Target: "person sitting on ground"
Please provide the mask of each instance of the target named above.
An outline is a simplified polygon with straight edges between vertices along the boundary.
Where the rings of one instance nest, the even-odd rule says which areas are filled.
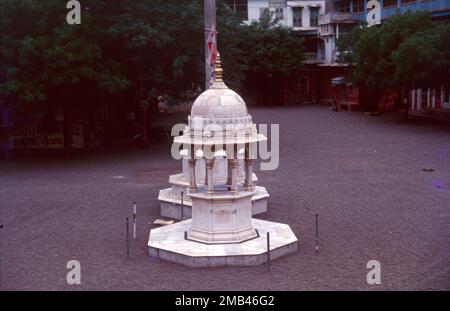
[[[328,103],[330,111],[338,111],[338,104],[336,100],[336,99],[333,98],[332,101],[331,101]]]

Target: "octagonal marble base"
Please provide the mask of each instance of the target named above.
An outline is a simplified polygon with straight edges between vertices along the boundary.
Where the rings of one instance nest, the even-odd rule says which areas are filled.
[[[183,214],[183,219],[188,219],[192,217],[192,201],[185,194],[185,198],[183,201],[183,207],[181,204],[181,190],[179,190],[179,194],[175,196],[173,194],[175,190],[172,188],[160,189],[158,200],[160,201],[160,213],[162,217],[166,217],[181,220]],[[265,187],[259,186],[255,186],[255,193],[252,197],[252,215],[256,215],[264,213],[268,211],[268,202],[269,194]]]
[[[271,261],[290,253],[297,251],[298,240],[288,225],[284,224],[256,219],[252,219],[253,227],[257,230],[259,237],[241,243],[233,244],[220,244],[210,245],[185,239],[185,232],[189,231],[192,220],[190,219],[175,224],[151,230],[148,243],[149,253],[151,257],[169,261],[191,267],[246,266],[260,265],[267,262],[267,242],[266,233],[270,232],[270,252]]]

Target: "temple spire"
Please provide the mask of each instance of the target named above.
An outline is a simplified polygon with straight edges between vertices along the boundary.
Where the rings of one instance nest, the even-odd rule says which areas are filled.
[[[223,70],[221,64],[221,60],[219,52],[217,55],[216,64],[215,62],[215,67],[214,71],[215,75],[214,81],[217,82],[223,82],[222,78],[223,76]]]

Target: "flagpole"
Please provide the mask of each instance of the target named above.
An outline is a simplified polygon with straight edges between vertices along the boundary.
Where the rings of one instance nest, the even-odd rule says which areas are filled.
[[[204,0],[205,16],[205,90],[209,89],[210,83],[212,76],[213,69],[209,63],[208,58],[209,58],[208,39],[210,32],[216,30],[216,0]]]

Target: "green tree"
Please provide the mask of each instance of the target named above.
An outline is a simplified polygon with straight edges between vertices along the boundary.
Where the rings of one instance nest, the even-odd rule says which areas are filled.
[[[128,80],[121,73],[120,63],[104,58],[100,44],[104,31],[94,23],[101,21],[93,17],[98,1],[94,6],[94,1],[85,1],[86,6],[83,15],[83,23],[79,25],[67,25],[65,18],[67,13],[64,3],[56,0],[48,1],[9,1],[4,0],[1,4],[6,17],[2,24],[2,41],[3,45],[2,54],[8,56],[7,60],[1,63],[3,71],[9,73],[6,83],[2,84],[1,91],[8,95],[12,92],[23,111],[34,111],[34,108],[50,111],[62,109],[64,113],[64,124],[63,129],[65,150],[69,151],[71,142],[71,115],[74,110],[85,110],[92,105],[96,105],[97,101],[119,93],[128,86]],[[88,10],[90,3],[94,10]],[[25,21],[23,26],[16,25]]]
[[[393,89],[399,93],[406,92],[413,87],[423,87],[442,82],[447,78],[442,73],[446,72],[448,77],[449,50],[448,45],[448,30],[450,26],[439,22],[434,22],[428,12],[407,12],[409,13],[394,16],[380,26],[367,28],[359,27],[349,34],[340,38],[337,43],[340,52],[339,61],[352,64],[351,71],[354,81],[367,89],[369,94],[368,99],[372,99],[369,109],[374,109],[381,95],[387,89]]]
[[[164,95],[175,99],[184,97],[186,92],[204,84],[204,9],[202,0],[185,1],[173,0],[126,0],[122,1],[82,0],[82,25],[66,25],[66,0],[0,0],[0,97],[16,105],[16,111],[32,115],[39,111],[47,114],[49,119],[54,119],[55,112],[60,109],[64,110],[64,128],[66,147],[70,146],[69,132],[72,112],[77,111],[89,114],[106,104],[120,106],[122,111],[139,110],[142,118],[142,139],[146,142],[146,134],[158,112],[158,97]],[[219,0],[217,13],[218,43],[225,69],[225,80],[230,86],[244,91],[252,80],[272,81],[271,88],[276,90],[273,81],[282,81],[303,67],[302,39],[289,30],[280,26],[269,15],[260,22],[245,26],[224,1]]]
[[[449,85],[450,69],[450,25],[437,23],[432,27],[425,29],[410,36],[401,43],[396,51],[392,54],[392,58],[395,65],[394,77],[394,81],[402,86],[407,90],[422,87],[435,87],[441,85]]]
[[[246,81],[245,87],[250,87],[249,83],[254,85],[252,89],[257,89],[262,98],[266,98],[269,103],[280,101],[284,101],[284,98],[274,98],[273,94],[275,90],[285,91],[287,80],[304,68],[304,63],[305,57],[303,51],[303,47],[304,39],[288,28],[278,24],[272,13],[266,10],[260,21],[254,22],[247,26],[242,26],[239,32],[236,46],[240,53],[242,68]]]

